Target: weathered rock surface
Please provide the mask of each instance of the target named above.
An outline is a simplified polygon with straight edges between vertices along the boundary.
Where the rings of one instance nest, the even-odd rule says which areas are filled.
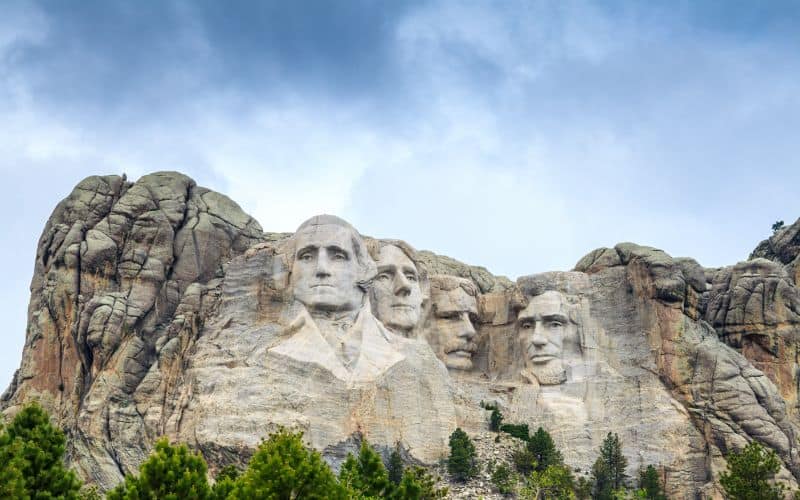
[[[302,430],[334,467],[365,438],[385,452],[400,446],[407,460],[431,465],[447,454],[447,437],[457,425],[486,440],[485,454],[508,455],[491,447],[482,401],[497,403],[508,421],[543,427],[552,434],[571,468],[588,471],[607,432],[620,434],[633,476],[638,466],[657,465],[673,498],[716,497],[725,454],[755,439],[776,451],[783,462],[782,479],[795,486],[800,475],[798,451],[798,336],[800,332],[800,298],[797,287],[800,221],[760,244],[749,261],[719,269],[705,269],[692,259],[672,257],[660,250],[629,243],[591,251],[569,272],[544,273],[512,280],[394,241],[363,240],[346,222],[325,215],[306,222],[296,234],[266,233],[233,202],[177,173],[155,173],[131,183],[119,176],[89,177],[56,207],[40,238],[31,290],[28,327],[21,366],[0,403],[7,414],[28,400],[40,400],[69,434],[68,461],[86,478],[107,489],[140,465],[158,435],[184,441],[203,452],[213,470],[229,463],[244,463],[260,439],[280,424]],[[488,492],[487,485],[475,484],[453,495]]]

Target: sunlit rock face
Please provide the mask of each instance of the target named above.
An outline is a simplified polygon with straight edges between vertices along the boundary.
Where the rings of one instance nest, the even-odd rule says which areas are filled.
[[[341,218],[322,214],[305,221],[294,234],[266,233],[229,198],[197,186],[184,175],[161,171],[132,182],[118,176],[88,177],[56,208],[41,236],[31,288],[28,329],[21,366],[1,402],[5,412],[12,415],[25,401],[40,400],[69,435],[68,461],[82,476],[107,490],[144,460],[158,436],[184,441],[203,453],[213,471],[229,463],[243,464],[263,437],[280,425],[304,431],[308,441],[335,467],[366,438],[384,453],[399,447],[406,459],[431,464],[446,456],[448,435],[458,426],[472,432],[486,431],[488,415],[479,402],[496,402],[509,422],[548,429],[572,468],[588,471],[607,432],[619,433],[631,474],[651,463],[661,471],[671,498],[718,497],[718,474],[725,468],[722,456],[754,439],[775,450],[783,463],[781,478],[795,486],[798,473],[797,343],[800,302],[796,285],[798,222],[758,246],[751,261],[720,269],[705,269],[692,259],[674,258],[659,250],[628,243],[589,252],[571,272],[549,272],[510,280],[398,241],[367,238]]]

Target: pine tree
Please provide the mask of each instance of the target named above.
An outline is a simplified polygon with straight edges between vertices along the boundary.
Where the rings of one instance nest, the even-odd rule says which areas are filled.
[[[613,434],[609,432],[602,444],[600,450],[600,455],[592,467],[592,478],[594,482],[594,497],[599,500],[607,500],[613,498],[614,491],[622,488],[627,477],[625,470],[627,466],[627,460],[622,453],[622,448],[617,433]]]
[[[436,488],[437,480],[421,467],[416,466],[406,469],[398,486],[387,498],[394,500],[436,500],[445,498],[448,492],[448,488]]]
[[[0,488],[20,492],[20,474],[24,482],[24,493],[19,494],[18,498],[52,498],[77,499],[82,485],[73,472],[66,469],[63,463],[66,439],[63,432],[51,424],[48,414],[35,402],[24,407],[15,417],[2,434],[0,438],[0,458],[3,462],[0,473],[8,479]]]
[[[647,500],[666,500],[667,498],[664,493],[658,472],[653,465],[648,465],[646,469],[640,471],[639,482],[639,487],[644,496]]]
[[[357,458],[350,453],[340,471],[339,481],[357,495],[368,497],[381,497],[388,494],[393,484],[389,480],[386,470],[380,456],[368,444],[365,439],[361,445],[359,454]]]
[[[503,414],[499,410],[495,405],[492,409],[490,416],[490,430],[495,432],[499,432],[504,418]]]
[[[536,500],[543,499],[566,500],[574,498],[575,483],[574,478],[569,468],[561,464],[554,464],[541,471],[536,470],[531,473],[526,480],[526,484],[522,491],[522,497]]]
[[[532,472],[536,469],[537,463],[535,456],[528,448],[527,443],[513,451],[512,456],[512,462],[518,472],[527,477]]]
[[[536,462],[535,470],[539,471],[543,471],[548,467],[552,465],[563,465],[563,459],[562,455],[555,445],[549,433],[539,427],[532,437],[531,436],[527,444],[527,449],[529,450]]]
[[[288,499],[301,498],[310,500],[333,499],[348,499],[347,489],[340,485],[333,473],[323,460],[318,452],[307,449],[302,442],[302,432],[292,433],[285,429],[280,429],[261,444],[251,459],[247,469],[239,478],[236,487],[228,498],[245,500],[276,499]]]
[[[585,477],[580,477],[576,483],[575,490],[575,495],[578,500],[587,500],[591,497],[592,491],[592,482]]]
[[[237,479],[241,474],[240,470],[234,465],[230,464],[222,468],[217,474],[215,478],[215,482],[212,488],[212,492],[211,497],[215,500],[223,500],[227,499],[229,495],[235,488]]]
[[[775,475],[780,469],[780,461],[774,451],[766,449],[758,443],[754,441],[748,444],[740,453],[734,452],[727,456],[727,469],[720,477],[720,482],[728,498],[735,500],[771,500],[784,499],[785,487],[781,484],[776,484],[772,481]]]
[[[20,452],[21,446],[19,442],[14,441],[9,437],[4,428],[0,426],[0,498],[9,498],[20,499],[29,498],[25,485],[25,479],[22,472],[24,465]]]
[[[448,472],[457,480],[463,482],[477,475],[478,471],[478,467],[476,457],[476,451],[474,445],[466,433],[458,427],[451,435],[449,439],[450,453],[448,460]]]
[[[171,446],[165,437],[156,442],[155,448],[148,459],[140,465],[139,476],[131,475],[126,476],[124,482],[108,493],[107,500],[135,500],[156,498],[167,500],[206,500],[212,498],[211,491],[206,476],[207,465],[202,456],[191,452],[185,444]]]
[[[496,465],[493,463],[488,464],[487,469],[490,473],[490,480],[499,493],[505,495],[510,494],[514,491],[516,483],[516,476],[506,464],[502,462]]]
[[[391,482],[397,485],[402,481],[404,469],[404,465],[401,457],[398,451],[394,450],[390,456],[388,470],[388,477]]]

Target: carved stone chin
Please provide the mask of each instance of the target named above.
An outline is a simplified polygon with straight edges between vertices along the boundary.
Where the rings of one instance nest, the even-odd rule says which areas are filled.
[[[562,384],[567,381],[567,373],[559,359],[546,365],[537,367],[535,370],[523,369],[521,372],[523,379],[529,383],[543,385],[557,385]]]

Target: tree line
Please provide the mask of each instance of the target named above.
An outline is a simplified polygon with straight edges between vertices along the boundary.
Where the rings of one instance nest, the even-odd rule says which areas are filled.
[[[336,475],[318,452],[304,445],[302,433],[281,428],[262,441],[246,466],[241,469],[234,465],[223,467],[210,482],[206,463],[201,454],[192,451],[184,444],[171,444],[164,438],[157,441],[151,455],[141,465],[137,474],[128,474],[118,486],[106,494],[107,500],[184,499],[209,500],[268,499],[351,499],[431,500],[444,498],[448,492],[430,472],[418,466],[406,467],[398,450],[393,451],[385,465],[380,455],[364,440],[356,456],[350,453]],[[495,405],[484,405],[491,413],[489,423],[492,431],[508,433],[522,439],[522,445],[511,455],[511,463],[491,462],[484,464],[495,489],[500,493],[532,500],[557,499],[581,499],[614,500],[624,498],[661,500],[666,498],[656,466],[650,465],[640,471],[636,488],[625,473],[627,464],[618,435],[609,433],[598,451],[598,456],[588,477],[575,478],[549,433],[540,427],[531,436],[525,424],[502,424],[503,416]],[[62,499],[98,500],[102,497],[94,487],[85,485],[63,463],[66,441],[64,433],[52,424],[46,412],[36,403],[23,407],[8,425],[0,425],[0,498],[27,500]],[[729,453],[727,470],[719,477],[726,498],[737,500],[779,500],[787,496],[800,497],[773,479],[781,467],[775,452],[752,442],[739,452]],[[468,435],[459,427],[450,437],[446,468],[452,481],[467,481],[476,476],[481,468],[474,445]]]

